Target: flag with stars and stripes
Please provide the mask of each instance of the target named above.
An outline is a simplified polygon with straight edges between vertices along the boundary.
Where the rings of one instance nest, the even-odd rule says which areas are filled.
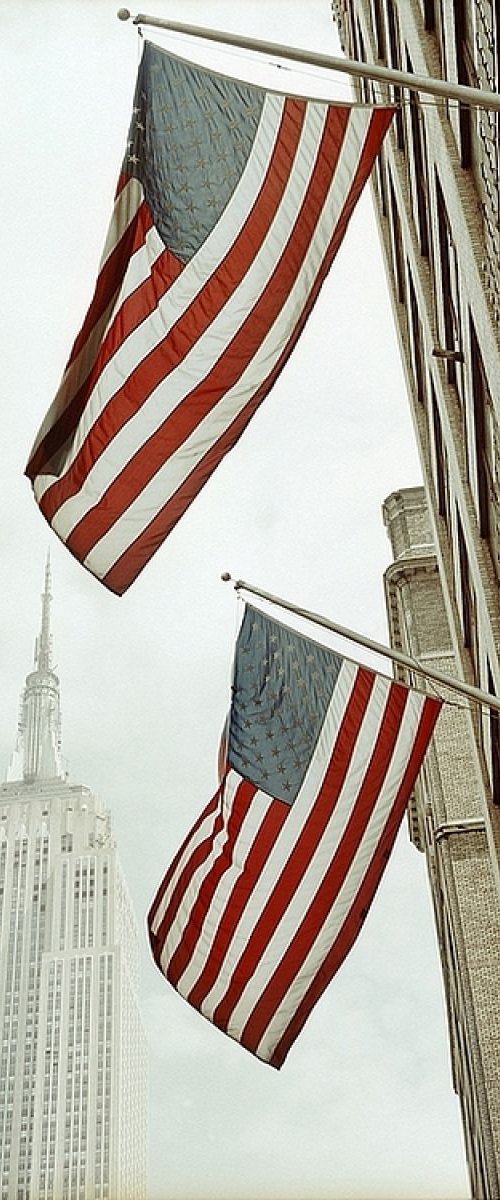
[[[237,642],[226,764],[219,790],[200,816],[168,870],[151,907],[148,920],[152,950],[159,969],[184,998],[214,1024],[260,1058],[279,1069],[311,1011],[356,940],[385,867],[441,706],[441,701],[383,677],[247,606]]]
[[[276,94],[187,63],[146,41],[140,65],[129,140],[93,299],[73,349],[59,390],[36,439],[26,470],[42,513],[73,555],[112,591],[122,594],[150,559],[248,423],[284,365],[314,303],[391,119],[393,109],[331,104]]]

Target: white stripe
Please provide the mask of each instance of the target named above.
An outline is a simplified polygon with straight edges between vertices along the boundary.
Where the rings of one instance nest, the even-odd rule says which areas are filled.
[[[220,879],[204,918],[199,941],[191,959],[176,986],[183,996],[187,996],[198,979],[210,955],[213,943],[219,932],[221,919],[234,887],[245,872],[247,860],[269,810],[277,802],[266,793],[258,790],[253,797],[239,834],[232,847],[231,864]],[[237,773],[232,771],[227,778]],[[213,859],[217,858],[219,854],[214,854]]]
[[[67,406],[82,384],[87,379],[118,310],[134,291],[151,276],[151,269],[166,248],[155,227],[150,227],[144,242],[132,256],[121,288],[119,304],[112,301],[96,324],[79,354],[68,368],[38,438],[44,436],[42,430],[48,430]],[[100,415],[101,408],[95,406],[99,396],[99,380],[86,403],[77,428],[66,451],[64,463],[58,471],[58,478],[66,472],[68,462],[73,460],[82,443],[82,426],[89,418],[91,423]],[[39,474],[34,480],[34,493],[39,504],[45,492],[54,482],[54,474]],[[115,375],[112,358],[100,375],[101,380],[109,370]],[[148,325],[142,324],[138,329],[145,329]]]
[[[313,240],[296,281],[274,324],[235,386],[224,394],[216,408],[200,423],[179,449],[165,463],[137,498],[90,552],[84,563],[97,576],[103,576],[154,518],[168,500],[182,485],[198,462],[217,441],[240,413],[273,368],[303,310],[329,244],[353,177],[351,166],[345,194],[339,190],[334,178]],[[154,402],[157,410],[155,429],[198,380],[192,375],[190,380],[187,373],[192,360],[200,375],[206,373],[217,359],[228,329],[228,305],[175,372],[152,393],[147,408]],[[98,492],[86,502],[81,492],[74,500],[77,513],[89,510],[133,453],[136,443],[129,445],[128,440],[138,429],[139,418],[146,423],[144,408],[137,417],[135,430],[130,422],[123,431],[123,446],[117,464],[109,462],[105,476],[103,456],[95,466],[104,473]],[[53,523],[60,536],[66,539],[78,519],[63,506]],[[249,299],[240,300],[238,288],[230,303],[240,309],[245,305],[252,307]],[[155,431],[147,421],[146,430],[139,430],[142,445]],[[208,362],[202,351],[211,340],[212,355]],[[365,110],[353,110],[357,117],[360,112],[366,123]],[[249,282],[250,271],[243,284]],[[113,444],[113,455],[117,441],[116,437]]]
[[[218,814],[218,808],[207,814],[200,826],[193,832],[188,841],[173,873],[168,885],[154,914],[151,924],[153,932],[157,934],[172,896],[174,890],[185,867],[190,860],[194,851],[204,840],[210,837]]]
[[[109,303],[105,312],[93,327],[89,337],[76,358],[66,369],[59,388],[54,399],[38,432],[30,454],[30,459],[50,428],[54,425],[87,375],[98,352],[100,341],[105,331],[109,318]],[[143,198],[142,187],[138,180],[132,179],[122,190],[116,201],[99,272],[134,218]],[[53,477],[49,476],[50,481],[53,482]],[[110,298],[111,305],[114,298]]]
[[[425,700],[425,696],[414,694],[409,699],[386,780],[359,848],[333,907],[322,929],[259,1044],[257,1055],[266,1058],[271,1057],[284,1032],[340,932],[374,856],[390,815],[405,772],[418,729]],[[239,1015],[233,1014],[235,1025],[241,1031],[256,1002],[247,993],[246,1018],[243,1006]],[[258,971],[253,982],[259,987]]]
[[[135,291],[139,289],[143,283],[146,283],[151,276],[152,267],[165,251],[165,245],[154,225],[149,229],[144,242],[133,255],[130,261],[131,270],[127,269],[122,285],[118,301],[115,307],[117,312]]]
[[[221,856],[228,841],[228,821],[236,792],[243,779],[234,771],[229,771],[226,783],[224,801],[225,818],[223,827],[214,839],[211,852],[192,877],[184,893],[177,917],[169,928],[162,951],[161,960],[163,968],[170,962],[190,922],[193,908],[196,903],[204,880]],[[232,846],[233,868],[224,873],[232,876],[233,883],[241,872],[238,863],[244,863],[253,842],[258,833],[270,807],[275,801],[265,793],[256,791],[238,836]],[[206,964],[208,956],[207,947],[212,941],[219,928],[217,901],[214,896],[207,913],[208,919],[208,929],[204,928],[194,952],[194,957],[201,961],[202,969]]]
[[[221,847],[227,839],[227,821],[241,778],[234,773],[230,773],[227,778],[222,804],[223,808],[223,820],[217,834],[212,836],[219,815],[218,811],[212,814],[210,836],[210,847],[206,856],[191,876],[183,891],[177,913],[169,927],[162,947],[162,962],[169,962],[190,920],[192,907],[196,901],[202,882],[211,869],[215,858],[219,857]],[[180,871],[177,869],[176,876],[172,881],[164,899],[163,907],[166,909],[176,885]],[[197,837],[195,844],[200,842]]]
[[[105,265],[133,219],[144,197],[142,184],[139,179],[131,176],[116,198],[112,215],[100,261],[99,274],[101,273]]]
[[[118,347],[114,357],[100,377],[98,385],[83,414],[62,471],[69,469],[91,428],[114,393],[148,353],[159,345],[215,272],[239,233],[254,205],[262,186],[273,151],[281,122],[285,98],[271,94],[266,98],[257,135],[243,174],[226,209],[198,253],[190,260],[159,303],[156,311]],[[135,254],[130,261],[116,306],[117,312],[125,298],[131,294],[144,278],[140,265]],[[52,475],[39,479],[37,496],[41,496],[54,481]],[[155,230],[162,251],[166,248]],[[149,262],[156,261],[157,254],[153,252]]]
[[[112,300],[97,323],[94,324],[92,331],[78,355],[68,367],[47,415],[37,433],[36,439],[30,452],[29,462],[33,456],[37,448],[51,428],[55,425],[72,400],[82,382],[87,378],[93,366],[114,307]],[[33,486],[35,498],[39,502],[43,493],[54,481],[54,474],[36,475]],[[59,461],[64,449],[59,448],[55,457]],[[66,470],[63,464],[62,471]],[[51,467],[51,462],[46,465]]]

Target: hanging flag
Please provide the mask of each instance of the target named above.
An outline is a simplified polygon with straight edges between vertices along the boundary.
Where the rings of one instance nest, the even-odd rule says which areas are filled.
[[[73,349],[57,396],[39,432],[26,469],[43,515],[73,554],[112,591],[122,594],[146,564],[244,429],[284,365],[303,326],[337,250],[394,110],[331,104],[281,95],[219,75],[181,60],[146,41],[141,59],[127,150],[93,300]]]
[[[442,702],[375,673],[247,606],[237,643],[225,773],[218,791],[193,827],[166,874],[153,903],[148,920],[153,955],[161,971],[182,996],[215,1025],[273,1067],[279,1068],[311,1011],[343,961],[359,933],[384,870]]]

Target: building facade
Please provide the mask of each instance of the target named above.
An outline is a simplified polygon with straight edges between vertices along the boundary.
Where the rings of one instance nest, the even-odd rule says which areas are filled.
[[[373,176],[373,188],[396,325],[422,467],[427,508],[416,517],[415,501],[405,492],[386,501],[385,516],[397,560],[387,581],[392,636],[414,649],[414,640],[430,638],[422,614],[419,634],[413,604],[422,605],[425,577],[429,604],[439,604],[441,627],[429,652],[449,663],[449,670],[486,691],[500,695],[500,391],[500,114],[365,81],[355,84],[359,99],[393,101],[399,106]],[[500,1032],[496,1015],[500,978],[498,936],[500,905],[500,744],[498,719],[491,709],[469,706],[460,718],[468,736],[451,734],[449,748],[434,751],[445,755],[447,775],[431,779],[413,821],[413,832],[427,853],[436,909],[436,921],[447,992],[454,1079],[462,1101],[466,1145],[474,1196],[500,1196],[500,1098],[493,1079],[500,1077]],[[498,93],[500,89],[500,10],[495,0],[333,0],[333,9],[346,55],[423,76],[439,77]],[[440,857],[460,853],[471,874],[454,872],[455,925],[449,924],[451,874],[437,876],[433,864],[436,827],[457,820],[483,820],[485,829],[440,836]],[[463,957],[469,983],[460,993],[461,968],[452,966],[458,930],[470,947],[475,937],[481,954]],[[406,613],[397,585],[403,555],[420,560],[412,584],[404,583]],[[430,588],[426,557],[437,566],[435,587]],[[461,787],[464,771],[469,781],[467,795]]]
[[[455,692],[429,686],[446,699],[408,813],[411,842],[426,856],[445,989],[450,1045],[452,1081],[460,1102],[467,1159],[473,1197],[496,1197],[500,1195],[498,1171],[500,1136],[500,1011],[495,1000],[498,988],[500,953],[500,910],[497,886],[487,834],[482,780],[476,769],[474,718],[469,703]],[[455,661],[425,496],[423,488],[409,488],[392,495],[384,503],[383,514],[395,558],[384,577],[391,644],[430,668],[455,675]],[[422,679],[416,675],[412,682],[421,687]],[[398,669],[399,678],[407,678],[407,672]]]
[[[146,1052],[138,1005],[138,938],[135,920],[113,840],[109,814],[88,788],[70,783],[62,759],[59,681],[52,667],[50,623],[50,567],[47,563],[40,634],[35,645],[34,669],[27,677],[21,702],[17,742],[5,782],[0,788],[0,1192],[2,1200],[141,1200],[146,1196]]]

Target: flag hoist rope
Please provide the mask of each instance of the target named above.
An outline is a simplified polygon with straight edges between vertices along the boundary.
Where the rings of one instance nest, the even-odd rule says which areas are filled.
[[[131,19],[135,25],[147,25],[240,48],[263,53],[305,64],[327,69],[400,87],[449,100],[455,100],[471,106],[500,111],[500,94],[442,80],[388,68],[376,64],[329,56],[320,53],[208,28],[187,24],[139,13]],[[130,10],[121,7],[116,15],[123,21],[131,18]]]
[[[224,573],[221,578],[224,582],[232,581],[236,591],[243,590],[329,630],[338,635],[392,660],[413,672],[460,693],[479,704],[500,711],[500,698],[499,698],[461,680],[428,666],[421,665],[418,661],[402,652],[378,642],[334,622],[312,611],[305,609],[241,580],[234,580],[229,573]]]

